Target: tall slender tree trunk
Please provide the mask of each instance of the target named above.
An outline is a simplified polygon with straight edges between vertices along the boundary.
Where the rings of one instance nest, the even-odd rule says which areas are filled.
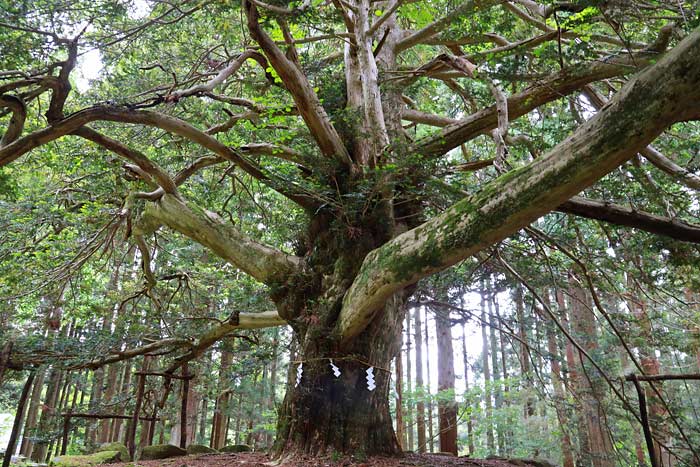
[[[7,447],[2,460],[2,467],[9,467],[12,456],[14,456],[16,451],[17,443],[23,424],[23,418],[26,412],[26,403],[30,393],[35,376],[36,370],[31,370],[24,385],[18,402],[15,416]]]
[[[62,371],[56,368],[52,368],[46,386],[46,395],[43,403],[37,428],[39,432],[45,436],[49,432],[56,420],[56,406],[59,394]],[[48,446],[51,439],[42,439],[41,441],[34,444],[31,453],[31,459],[39,463],[45,463],[48,452]]]
[[[45,367],[39,367],[36,372],[36,376],[34,380],[32,391],[23,431],[24,435],[22,439],[20,450],[20,454],[26,457],[30,457],[33,444],[30,440],[31,439],[30,435],[36,428],[41,400],[41,394],[43,390],[45,377],[47,371]]]
[[[469,380],[469,368],[468,355],[466,345],[466,327],[465,323],[462,323],[462,347],[464,371],[465,391],[465,402],[467,405],[467,414],[468,412],[467,426],[468,455],[473,455],[475,451],[474,436],[474,427],[472,409],[472,402],[469,393],[470,389]],[[462,303],[461,307],[464,308],[464,304]]]
[[[520,347],[519,358],[521,369],[521,376],[525,391],[526,397],[526,401],[524,411],[525,418],[535,415],[535,407],[533,399],[532,401],[533,384],[530,366],[530,356],[527,344],[528,340],[527,333],[527,321],[524,311],[524,301],[522,284],[517,284],[515,292],[516,316],[518,323],[518,333],[520,340]]]
[[[212,422],[212,430],[210,446],[215,449],[220,449],[226,444],[226,430],[228,419],[230,393],[227,382],[229,369],[233,360],[233,353],[223,347],[221,353],[219,379],[219,393],[216,400],[214,415]]]
[[[494,394],[494,407],[496,415],[495,419],[496,437],[497,451],[499,456],[504,456],[505,452],[504,429],[501,416],[503,404],[503,396],[501,382],[502,384],[499,368],[499,342],[497,338],[496,329],[498,325],[495,309],[496,294],[494,290],[490,295],[490,299],[487,305],[489,317],[489,333],[491,360],[492,377]],[[487,287],[492,290],[490,278],[487,281]]]
[[[123,363],[122,372],[121,394],[127,394],[130,392],[132,367],[130,362],[127,361]],[[121,440],[125,443],[125,425],[121,419],[117,419],[114,421],[112,441],[117,442]],[[124,404],[119,404],[117,407],[117,414],[124,415],[125,409]]]
[[[415,395],[413,387],[411,349],[412,345],[411,326],[410,314],[406,313],[406,330],[405,334],[406,338],[406,385],[407,391],[410,397],[410,402],[405,404],[406,410],[405,414],[407,441],[407,450],[412,451],[414,450],[414,427],[413,402],[415,399]]]
[[[503,321],[500,312],[500,305],[498,299],[497,294],[494,294],[493,300],[495,317],[500,325],[498,334],[500,341],[499,352],[500,350],[501,369],[504,405],[507,407],[510,406],[508,395],[510,390],[508,380],[509,376],[508,367],[506,343],[510,340],[512,346],[512,339],[508,339],[503,329]],[[513,432],[512,428],[513,422],[510,411],[506,411],[506,418],[505,422],[506,426],[504,430],[505,455],[509,456],[512,454],[513,442]]]
[[[598,467],[611,467],[615,466],[613,445],[606,426],[604,409],[602,404],[604,384],[594,370],[584,364],[583,356],[578,354],[576,360],[578,364],[578,371],[572,377],[581,406],[581,419],[579,423],[579,435],[582,445],[582,458],[580,463],[587,466]],[[576,278],[570,273],[571,319],[572,329],[576,337],[586,351],[590,354],[598,347],[598,341],[595,316],[588,295]]]
[[[416,412],[416,418],[418,453],[426,453],[426,438],[425,415],[425,406],[424,399],[425,391],[423,377],[423,356],[421,308],[417,306],[414,310],[415,353],[416,363],[416,380],[415,384],[417,397]]]
[[[636,341],[640,357],[640,362],[645,374],[650,375],[660,375],[660,362],[654,350],[654,335],[652,331],[652,323],[647,310],[647,304],[643,297],[643,292],[628,272],[627,277],[628,306],[637,324],[639,337]],[[664,446],[670,444],[670,432],[666,422],[668,413],[656,391],[662,392],[662,383],[649,382],[644,389],[649,409],[650,425],[654,438],[654,442],[656,461],[659,465],[670,466],[677,464],[677,458],[670,453]],[[635,261],[642,262],[637,257]],[[637,265],[641,269],[642,265]]]
[[[570,427],[565,405],[566,397],[561,377],[561,367],[555,328],[554,323],[550,321],[546,325],[547,345],[550,363],[550,374],[553,388],[555,409],[561,432],[561,447],[563,462],[563,467],[575,467],[574,461],[573,448],[569,431]]]
[[[483,281],[482,281],[480,306],[481,310],[481,324],[482,346],[482,362],[484,381],[484,400],[485,412],[486,438],[487,452],[491,455],[495,454],[495,442],[493,430],[493,418],[491,382],[491,374],[489,366],[489,342],[487,330],[486,328],[489,322],[486,310],[486,304],[488,292]]]
[[[269,387],[268,409],[271,414],[275,411],[277,404],[276,398],[277,384],[278,362],[279,357],[278,353],[279,337],[279,328],[275,328],[273,336],[273,353],[270,365]],[[268,432],[266,436],[266,443],[267,447],[273,446],[274,438],[273,434]]]
[[[443,309],[435,312],[436,332],[438,346],[438,387],[439,393],[438,406],[440,451],[458,455],[457,440],[457,405],[455,401],[454,388],[455,381],[453,348],[452,343],[451,326],[448,310]]]
[[[404,450],[406,443],[405,423],[403,415],[403,368],[401,351],[395,358],[395,371],[396,379],[395,383],[396,395],[395,402],[396,424],[396,436],[402,450]]]
[[[426,384],[428,400],[427,404],[428,420],[428,440],[430,452],[434,453],[434,443],[433,420],[433,407],[431,391],[431,380],[430,357],[430,346],[429,342],[430,328],[428,324],[428,311],[425,307],[425,333],[424,337],[426,370]]]

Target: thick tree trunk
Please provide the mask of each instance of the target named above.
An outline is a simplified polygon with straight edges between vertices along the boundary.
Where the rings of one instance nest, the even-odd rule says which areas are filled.
[[[317,334],[321,329],[308,328],[301,340],[302,346],[299,357],[302,367],[302,374],[298,386],[293,378],[288,382],[288,390],[279,415],[276,445],[275,449],[277,453],[291,454],[295,453],[328,454],[334,452],[353,453],[356,457],[381,453],[400,453],[400,446],[394,432],[388,404],[391,373],[391,361],[397,353],[400,343],[398,338],[404,313],[403,294],[392,298],[387,304],[383,313],[343,351],[339,349],[324,349],[324,339]],[[368,389],[367,371],[372,366],[376,387],[373,391]],[[342,372],[336,379],[330,367],[330,357]],[[311,339],[309,333],[315,333]]]

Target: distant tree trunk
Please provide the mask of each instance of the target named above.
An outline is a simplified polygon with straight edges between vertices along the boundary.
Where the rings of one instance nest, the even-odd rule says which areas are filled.
[[[132,367],[130,361],[125,361],[122,370],[121,394],[127,394],[130,392]],[[121,419],[116,419],[113,424],[112,437],[112,442],[119,442],[121,439],[126,445],[125,434],[125,425]],[[124,404],[118,404],[116,412],[120,415],[124,415],[125,408]]]
[[[418,307],[414,309],[415,354],[416,362],[416,384],[415,382],[417,396],[416,417],[418,453],[426,453],[426,438],[425,415],[425,405],[424,400],[425,390],[423,378],[422,326],[421,317],[421,309]]]
[[[406,423],[407,445],[406,444],[407,450],[412,451],[414,448],[414,427],[413,404],[415,397],[412,386],[412,370],[411,347],[411,321],[410,316],[407,312],[405,320],[406,324],[406,354],[406,386],[410,399],[409,403],[405,404],[406,410],[405,417]]]
[[[504,404],[507,408],[510,404],[508,400],[509,386],[508,379],[509,375],[507,361],[507,352],[506,343],[510,340],[512,346],[512,339],[506,339],[506,335],[503,329],[503,322],[501,318],[499,301],[495,293],[493,297],[494,310],[495,316],[500,326],[498,334],[501,345],[499,347],[501,363],[501,370]],[[509,456],[512,452],[513,444],[512,446],[513,436],[512,423],[511,416],[507,413],[506,426],[504,431],[505,455]]]
[[[241,437],[242,429],[241,429],[243,417],[243,409],[242,404],[243,396],[240,392],[238,396],[237,406],[235,428],[235,444],[241,444]],[[226,429],[227,434],[229,429],[227,428]],[[227,421],[227,425],[228,428],[228,420]]]
[[[473,423],[472,404],[469,398],[465,398],[468,412],[467,425],[468,455],[473,455],[475,451],[473,427]],[[466,326],[464,322],[462,324],[462,344],[463,362],[464,370],[465,392],[468,397],[470,388],[469,383],[469,368],[468,355],[466,347]],[[461,303],[461,308],[464,308],[464,302]]]
[[[272,359],[270,365],[269,388],[268,409],[270,413],[274,413],[277,405],[276,400],[277,382],[278,364],[279,328],[275,328],[273,336],[273,350]],[[274,439],[274,435],[268,432],[266,435],[266,443],[268,447],[272,446]]]
[[[434,450],[433,415],[433,408],[431,392],[431,381],[430,377],[431,373],[430,368],[430,355],[429,348],[430,350],[429,341],[430,327],[428,324],[428,312],[426,307],[425,310],[425,333],[424,337],[426,370],[426,384],[428,399],[427,407],[428,417],[428,427],[429,449],[432,454]]]
[[[647,310],[647,302],[643,299],[644,293],[628,272],[627,277],[627,291],[628,295],[627,304],[638,326],[639,339],[636,340],[641,362],[640,362],[645,374],[650,375],[660,375],[660,362],[654,350],[654,336],[652,330],[652,323]],[[649,410],[650,425],[654,438],[655,455],[658,465],[671,466],[677,464],[677,459],[663,446],[669,444],[671,436],[665,420],[669,414],[654,389],[661,392],[662,383],[650,382],[645,387],[645,393]],[[635,258],[636,261],[641,262],[640,258]],[[642,265],[637,264],[641,271]]]
[[[496,299],[496,294],[491,285],[490,279],[487,279],[487,288],[493,292],[490,295],[490,299],[487,304],[489,317],[489,331],[491,358],[491,364],[494,393],[494,405],[495,413],[498,414],[495,425],[496,429],[496,433],[497,451],[499,456],[505,456],[504,428],[503,428],[500,415],[503,404],[503,395],[501,385],[501,379],[499,369],[499,342],[496,336],[497,318],[494,311]]]
[[[527,333],[527,323],[524,311],[524,301],[522,285],[518,283],[515,292],[516,318],[518,322],[518,333],[520,340],[520,347],[519,358],[521,369],[521,376],[526,395],[526,399],[524,413],[525,418],[535,415],[535,407],[532,398],[533,384],[530,366],[529,351],[527,344],[528,340]]]
[[[700,323],[692,329],[693,341],[692,348],[694,352],[696,368],[700,373]],[[686,287],[684,294],[687,302],[695,305],[693,306],[697,306],[699,297],[696,293],[692,291],[690,287]]]
[[[184,380],[180,380],[178,390],[174,391],[174,408],[176,412],[171,429],[170,444],[184,448],[188,442],[188,434],[187,419],[189,415],[190,385]],[[188,371],[187,365],[183,367],[183,374]],[[183,418],[183,412],[185,412]]]
[[[455,382],[454,363],[451,328],[448,310],[439,310],[435,315],[437,341],[438,345],[438,387],[439,393],[438,406],[440,451],[458,455],[457,440],[457,407],[454,397],[454,386]]]
[[[226,444],[226,429],[228,421],[228,417],[230,392],[228,386],[228,372],[233,359],[233,353],[226,349],[222,349],[221,354],[219,378],[219,393],[216,400],[215,410],[212,422],[212,430],[210,446],[215,449],[221,449]]]
[[[56,368],[52,368],[46,387],[46,394],[40,415],[37,430],[45,437],[49,432],[56,420],[56,406],[59,393],[62,371]],[[41,441],[34,444],[31,453],[31,459],[39,463],[45,463],[48,452],[49,439],[42,439]]]
[[[30,440],[30,435],[36,427],[41,399],[41,395],[44,385],[46,370],[43,366],[36,370],[36,376],[34,380],[32,391],[23,432],[24,433],[20,449],[20,454],[26,457],[30,457],[33,444]]]
[[[575,467],[573,452],[573,448],[569,432],[569,424],[568,417],[565,406],[566,397],[563,384],[561,378],[561,370],[560,357],[557,343],[555,326],[553,322],[548,321],[546,328],[547,342],[550,364],[550,373],[553,387],[554,397],[554,404],[561,433],[561,447],[563,462],[563,467]]]
[[[579,424],[579,435],[582,445],[582,464],[594,467],[614,467],[614,450],[606,427],[604,410],[601,401],[604,395],[601,390],[603,386],[599,375],[585,365],[582,354],[577,355],[578,371],[572,377],[581,406],[581,420]],[[570,273],[571,319],[572,329],[575,336],[587,352],[592,353],[598,346],[598,341],[595,318],[588,295],[574,276]]]
[[[69,395],[71,388],[71,372],[67,371],[65,375],[62,388],[60,392],[58,406],[58,412],[59,414],[67,412],[67,409],[66,411]],[[55,444],[54,453],[57,457],[60,453],[62,438],[58,438]]]
[[[406,442],[405,437],[405,423],[403,417],[403,395],[402,397],[403,376],[402,355],[400,351],[395,360],[395,375],[396,379],[395,384],[396,395],[395,402],[396,424],[396,436],[402,450],[404,450],[404,446]]]
[[[486,310],[486,304],[488,292],[483,281],[482,281],[480,306],[481,310],[481,324],[482,346],[482,361],[484,381],[484,396],[486,435],[487,452],[491,455],[495,454],[495,443],[493,429],[493,415],[491,393],[491,375],[489,365],[489,342],[487,330],[486,328],[489,322]]]
[[[9,467],[12,456],[16,453],[17,441],[21,431],[24,417],[26,410],[26,403],[32,387],[35,376],[36,370],[31,370],[24,385],[18,402],[13,425],[3,459],[2,463],[2,467]]]
[[[89,412],[94,413],[100,411],[100,407],[102,403],[103,390],[104,386],[104,368],[97,368],[93,373],[90,401],[89,402]],[[98,420],[94,419],[87,419],[86,424],[86,445],[89,450],[93,450],[97,441],[97,432]]]
[[[46,386],[46,392],[39,419],[37,429],[42,436],[46,436],[52,427],[57,422],[56,413],[56,406],[59,394],[63,372],[59,369],[55,367],[51,369]],[[65,337],[67,334],[67,330],[66,326],[61,326],[61,322],[63,314],[62,303],[64,290],[62,290],[55,299],[48,302],[47,325],[48,330],[47,335],[47,341],[51,347],[56,336],[60,333]],[[47,461],[48,447],[51,439],[42,439],[42,441],[33,445],[31,452],[31,458],[36,462],[43,463]]]

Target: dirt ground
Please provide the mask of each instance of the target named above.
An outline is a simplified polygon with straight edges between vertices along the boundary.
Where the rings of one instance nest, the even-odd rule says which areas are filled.
[[[514,460],[502,460],[496,459],[482,460],[431,454],[407,454],[401,458],[373,457],[363,461],[354,460],[350,458],[340,459],[297,458],[284,460],[280,462],[272,461],[269,456],[263,453],[232,453],[228,454],[210,454],[171,458],[162,460],[144,461],[139,461],[137,466],[148,467],[267,467],[271,466],[284,467],[399,467],[407,466],[422,467],[450,467],[454,466],[477,467],[555,467],[548,463],[540,461]],[[133,467],[133,463],[110,464],[114,467]]]

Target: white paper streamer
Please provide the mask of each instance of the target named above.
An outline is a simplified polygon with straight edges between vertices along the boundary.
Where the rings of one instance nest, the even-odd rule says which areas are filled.
[[[375,381],[375,377],[373,373],[375,367],[371,367],[366,370],[367,378],[366,376],[367,383],[367,387],[369,391],[373,391],[376,387]]]
[[[296,377],[295,387],[298,387],[301,382],[303,371],[303,363],[300,363],[297,368]]]
[[[330,363],[330,366],[336,378],[340,377],[341,373],[340,369],[333,363],[332,359],[329,359]]]

